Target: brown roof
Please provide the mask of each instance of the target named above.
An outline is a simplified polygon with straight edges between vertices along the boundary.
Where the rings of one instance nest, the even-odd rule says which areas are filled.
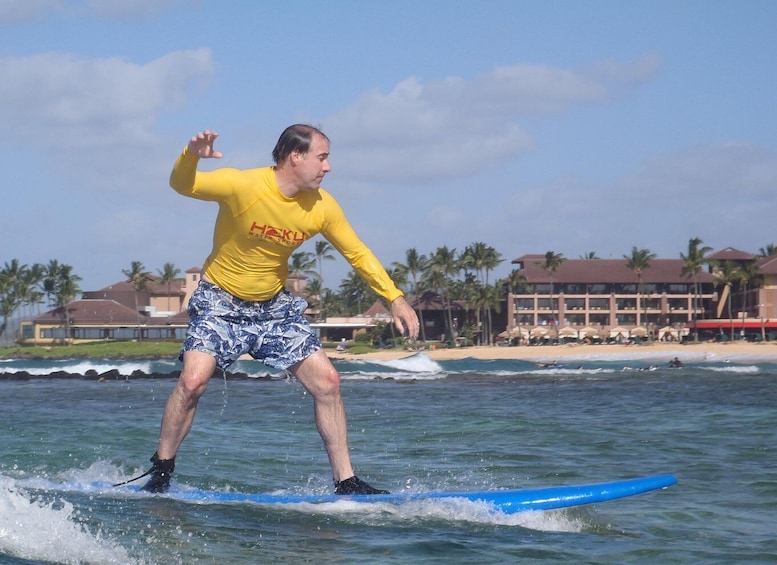
[[[188,325],[190,317],[187,311],[183,311],[171,316],[156,316],[145,318],[145,323],[150,326],[171,325]]]
[[[134,294],[135,290],[131,282],[125,280],[114,283],[96,291],[89,291],[85,293],[92,297],[101,296],[107,297],[116,293],[129,293]],[[140,292],[146,292],[152,295],[167,295],[168,284],[161,284],[157,281],[161,278],[155,275],[149,274],[145,291]],[[182,294],[185,283],[184,279],[176,279],[170,283],[170,295]]]
[[[97,299],[82,299],[68,304],[69,317],[72,323],[99,323],[136,324],[139,318],[138,313],[131,309],[124,306],[113,300]],[[63,319],[56,309],[36,317],[35,321],[46,323]],[[145,316],[140,316],[141,320],[145,320]]]
[[[759,261],[757,264],[761,273],[767,275],[773,275],[777,274],[777,255],[772,255]]]
[[[728,260],[735,261],[751,261],[757,258],[756,256],[747,252],[735,249],[736,248],[728,247],[707,256],[707,260],[724,261]]]
[[[386,307],[381,300],[376,300],[373,304],[364,314],[364,316],[369,318],[380,317],[391,317],[390,311]]]
[[[567,259],[553,275],[553,284],[584,284],[608,283],[623,284],[637,283],[637,274],[627,268],[627,259]],[[653,259],[650,263],[650,267],[642,271],[642,282],[647,283],[679,283],[686,284],[692,279],[682,275],[683,263],[682,259]],[[550,283],[550,273],[539,266],[545,259],[545,255],[528,254],[515,259],[511,262],[522,265],[521,272],[530,283]],[[711,282],[715,279],[708,273],[701,270],[698,274],[698,282]]]

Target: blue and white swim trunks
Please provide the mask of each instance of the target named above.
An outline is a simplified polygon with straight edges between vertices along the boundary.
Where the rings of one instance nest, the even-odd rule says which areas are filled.
[[[323,347],[303,314],[307,307],[307,301],[284,290],[267,301],[255,302],[245,301],[206,281],[201,281],[190,299],[188,310],[190,321],[180,359],[185,351],[201,351],[214,356],[219,367],[225,370],[241,356],[247,354],[274,368],[284,370],[308,357]]]

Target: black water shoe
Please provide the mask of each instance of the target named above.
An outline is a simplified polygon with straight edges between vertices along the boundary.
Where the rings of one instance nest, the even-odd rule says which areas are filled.
[[[356,476],[340,481],[335,481],[335,494],[340,495],[360,495],[383,494],[390,494],[389,491],[377,489],[365,482],[361,480]]]
[[[153,465],[149,472],[150,478],[141,489],[141,490],[153,493],[163,493],[167,492],[170,486],[171,475],[175,467],[175,458],[161,460],[156,452],[150,459]]]

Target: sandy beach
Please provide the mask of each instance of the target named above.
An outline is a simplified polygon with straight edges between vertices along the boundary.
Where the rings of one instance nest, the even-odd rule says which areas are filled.
[[[769,362],[777,362],[777,342],[756,343],[744,342],[722,343],[705,342],[684,344],[656,342],[638,345],[556,345],[507,347],[499,346],[480,346],[445,349],[423,350],[433,360],[454,360],[468,358],[487,360],[515,359],[524,360],[550,361],[563,358],[572,359],[576,357],[589,359],[600,357],[616,357],[622,359],[648,359],[667,362],[677,356],[682,361],[684,357],[724,359],[728,357],[745,358],[750,357]],[[326,350],[329,357],[336,360],[358,359],[389,360],[404,358],[414,354],[412,350],[393,349],[361,354],[356,354]]]

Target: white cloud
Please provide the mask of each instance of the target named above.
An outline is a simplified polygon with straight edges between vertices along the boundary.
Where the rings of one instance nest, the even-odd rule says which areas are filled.
[[[686,248],[689,238],[698,236],[715,249],[731,246],[753,252],[775,240],[773,218],[777,217],[777,200],[772,196],[777,180],[777,152],[746,144],[724,144],[720,145],[700,145],[675,154],[657,155],[647,159],[639,168],[607,184],[595,185],[579,178],[552,179],[543,185],[520,188],[508,204],[506,212],[518,218],[523,234],[541,234],[541,245],[574,258],[592,249],[601,257],[621,257],[634,245],[650,249],[661,257],[675,257]]]
[[[440,180],[472,174],[499,161],[515,159],[535,149],[536,143],[525,125],[530,120],[555,115],[576,105],[607,102],[614,89],[648,80],[660,63],[653,55],[630,63],[605,62],[591,69],[571,70],[539,65],[517,65],[500,67],[469,80],[458,77],[424,83],[415,78],[405,79],[388,93],[371,92],[363,96],[353,105],[325,121],[326,132],[332,137],[341,172],[364,180],[377,179],[398,181]]]
[[[8,129],[15,132],[14,139],[6,138],[6,142],[21,143],[57,152],[75,148],[119,148],[148,142],[159,113],[166,108],[183,105],[192,84],[209,79],[213,69],[213,60],[208,49],[172,53],[144,65],[139,65],[120,58],[89,59],[68,54],[48,53],[24,57],[0,57],[0,74],[5,78],[0,87],[0,119]]]

